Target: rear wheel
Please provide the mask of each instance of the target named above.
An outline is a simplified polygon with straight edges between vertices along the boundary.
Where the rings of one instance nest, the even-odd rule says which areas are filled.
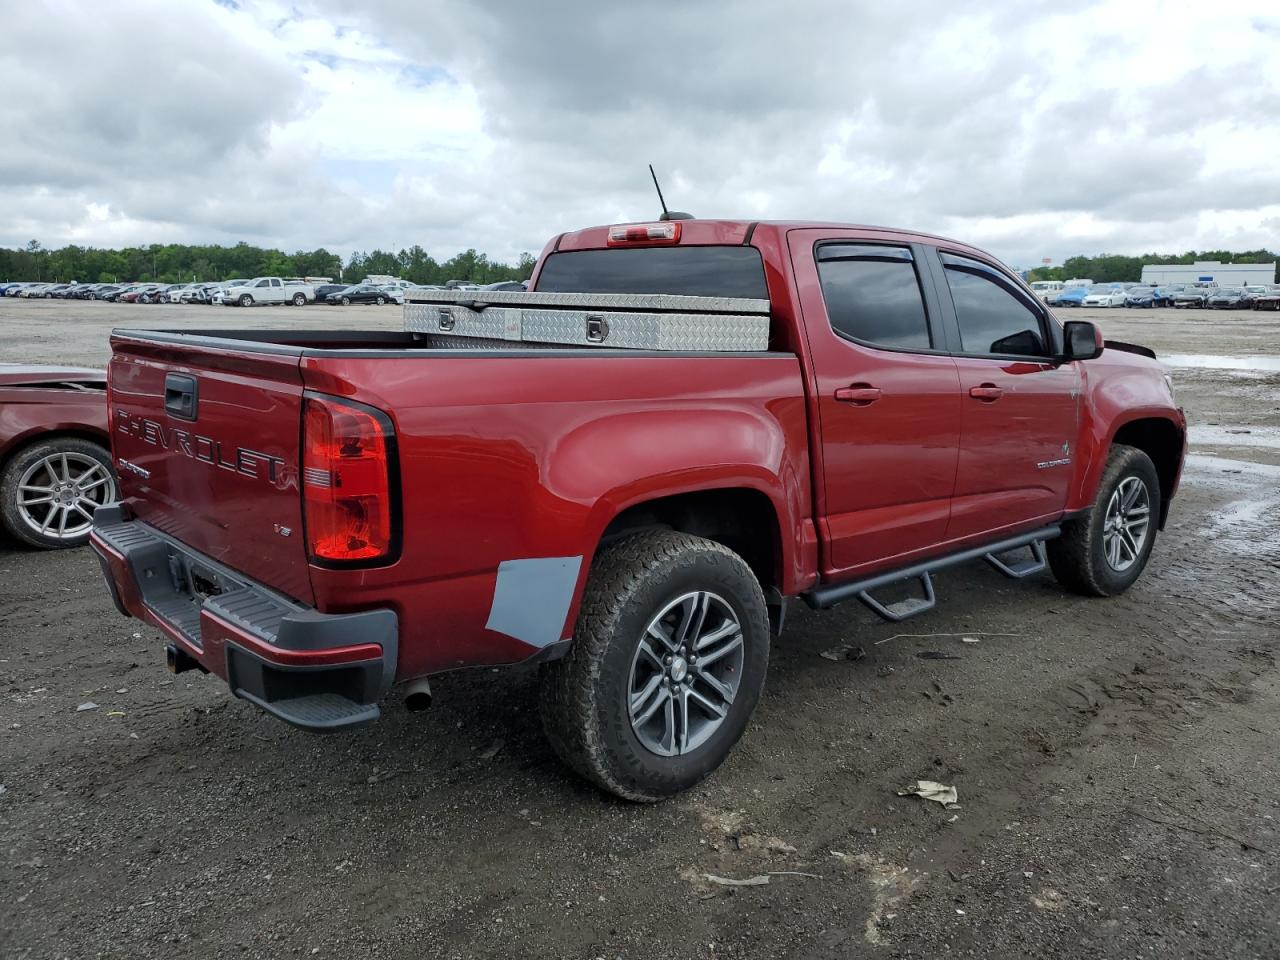
[[[692,787],[719,767],[741,736],[762,691],[767,668],[769,631],[764,596],[753,572],[739,556],[718,543],[676,532],[636,534],[605,547],[594,561],[572,647],[566,657],[542,668],[541,710],[546,733],[560,759],[585,778],[617,796],[634,801],[655,801]]]
[[[306,301],[305,295],[301,293],[298,293],[293,296],[292,301],[293,305],[300,307],[305,305]]]
[[[88,541],[93,515],[97,507],[116,500],[117,489],[108,451],[96,443],[75,437],[62,437],[30,446],[13,457],[0,474],[0,517],[7,532],[16,539],[28,545],[46,549],[81,546]]]
[[[1058,582],[1075,593],[1096,596],[1112,596],[1124,592],[1138,579],[1147,563],[1154,545],[1161,506],[1159,480],[1152,462],[1145,452],[1133,447],[1115,444],[1110,452],[1094,505],[1088,516],[1064,523],[1061,536],[1047,543],[1048,561]]]

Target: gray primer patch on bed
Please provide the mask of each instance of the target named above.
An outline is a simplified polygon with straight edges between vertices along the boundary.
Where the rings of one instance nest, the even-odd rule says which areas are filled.
[[[504,561],[499,565],[493,601],[486,628],[515,638],[536,647],[544,647],[561,639],[561,634],[575,587],[583,557],[539,558]]]

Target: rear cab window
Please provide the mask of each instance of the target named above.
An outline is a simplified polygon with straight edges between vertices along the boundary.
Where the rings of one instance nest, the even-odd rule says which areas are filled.
[[[603,249],[557,252],[546,257],[535,288],[538,292],[577,293],[657,294],[762,299],[768,298],[763,261],[755,247],[738,245],[675,246]]]

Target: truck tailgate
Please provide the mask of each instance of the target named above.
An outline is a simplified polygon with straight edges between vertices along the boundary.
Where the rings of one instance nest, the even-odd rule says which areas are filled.
[[[285,349],[278,353],[244,352],[229,344],[177,344],[118,334],[112,337],[113,355],[109,368],[112,449],[121,483],[121,498],[133,515],[188,546],[261,583],[306,604],[313,602],[303,526],[299,471],[303,394],[298,351]]]

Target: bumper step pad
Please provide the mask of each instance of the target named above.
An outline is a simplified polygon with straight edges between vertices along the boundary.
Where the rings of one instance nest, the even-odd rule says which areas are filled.
[[[109,505],[95,512],[93,543],[120,611],[155,624],[172,636],[184,655],[226,680],[235,695],[300,728],[316,732],[336,731],[368,722],[380,716],[378,703],[394,682],[398,656],[398,620],[393,610],[378,609],[342,614],[325,614],[300,604],[191,549],[143,522],[127,518],[119,505]]]

